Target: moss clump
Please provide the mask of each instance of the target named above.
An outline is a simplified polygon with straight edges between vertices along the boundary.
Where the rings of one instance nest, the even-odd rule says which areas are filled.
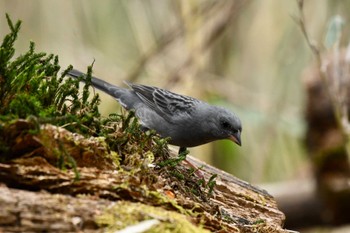
[[[158,221],[150,228],[141,232],[158,233],[170,232],[177,233],[201,233],[210,232],[200,227],[194,226],[185,216],[175,212],[165,210],[159,207],[148,206],[140,203],[134,203],[130,202],[120,201],[106,210],[105,212],[96,218],[97,223],[101,226],[106,228],[107,232],[114,232],[125,228],[128,226],[136,225],[143,221],[153,219]]]
[[[11,20],[7,14],[6,16],[10,30],[9,34],[5,36],[0,48],[0,121],[5,122],[15,119],[22,118],[35,117],[40,122],[48,122],[60,126],[64,126],[68,129],[77,132],[85,134],[88,132],[98,132],[100,128],[100,124],[98,120],[100,116],[98,109],[99,98],[98,95],[90,96],[88,89],[89,83],[87,83],[81,96],[79,94],[79,80],[64,79],[65,72],[59,74],[60,67],[58,57],[52,54],[40,53],[35,52],[35,45],[32,41],[29,47],[29,51],[17,58],[13,58],[15,52],[14,43],[17,38],[21,23],[19,20],[15,25]]]

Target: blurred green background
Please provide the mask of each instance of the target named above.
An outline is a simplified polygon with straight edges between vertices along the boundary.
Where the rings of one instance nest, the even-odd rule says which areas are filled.
[[[303,116],[305,96],[302,78],[303,70],[312,63],[312,55],[298,27],[292,17],[298,14],[296,2],[291,0],[222,1],[206,0],[185,0],[179,1],[161,0],[126,1],[104,0],[34,0],[30,1],[10,0],[0,0],[0,36],[2,37],[9,31],[4,15],[8,12],[13,20],[19,19],[24,22],[16,45],[18,54],[27,50],[31,39],[36,43],[36,50],[59,55],[61,65],[64,69],[70,64],[83,71],[94,61],[94,75],[121,86],[125,80],[167,88],[175,92],[193,96],[212,103],[225,106],[238,114],[243,123],[242,147],[238,147],[229,141],[222,141],[191,149],[191,154],[252,183],[262,183],[301,179],[310,176],[310,169],[303,143],[305,127]],[[317,40],[322,41],[328,20],[335,14],[339,14],[347,20],[346,10],[349,5],[349,1],[326,1],[310,0],[305,3],[306,23],[311,36]],[[103,101],[102,112],[106,114],[121,110],[120,106],[110,97],[102,95]]]

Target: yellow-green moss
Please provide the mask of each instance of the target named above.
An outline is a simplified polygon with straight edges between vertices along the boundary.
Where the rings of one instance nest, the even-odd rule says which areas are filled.
[[[145,220],[152,219],[156,219],[160,221],[160,223],[155,225],[150,229],[144,232],[151,233],[193,233],[203,233],[210,232],[200,227],[196,226],[190,222],[190,219],[176,212],[164,210],[163,208],[159,207],[150,206],[140,203],[135,203],[124,201],[119,201],[114,205],[105,210],[105,212],[100,215],[96,217],[96,222],[101,226],[106,228],[106,232],[115,232],[116,230],[120,230],[128,226],[133,225]]]

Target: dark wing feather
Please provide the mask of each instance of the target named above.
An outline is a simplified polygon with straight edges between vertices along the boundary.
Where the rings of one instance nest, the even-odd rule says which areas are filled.
[[[186,114],[190,114],[194,106],[199,100],[186,96],[184,96],[159,88],[142,85],[137,84],[133,84],[127,83],[135,92],[144,103],[149,107],[157,112],[166,119],[168,120],[172,117],[178,115]]]
[[[129,83],[127,83],[135,92],[138,97],[148,106],[154,110],[156,110],[154,105],[153,96],[154,87]]]

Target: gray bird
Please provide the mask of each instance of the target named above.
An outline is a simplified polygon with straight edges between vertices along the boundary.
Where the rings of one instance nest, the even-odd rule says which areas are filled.
[[[123,88],[113,85],[95,77],[92,77],[92,84],[95,88],[99,89],[117,99],[120,104],[127,110],[134,110],[135,114],[143,128],[155,130],[162,138],[170,137],[169,143],[180,147],[179,153],[184,152],[187,147],[193,147],[217,140],[224,139],[229,139],[241,146],[241,134],[242,128],[240,119],[236,115],[221,107],[210,105],[207,103],[194,98],[177,94],[160,88],[137,84],[127,83],[130,88]],[[68,75],[74,78],[83,77],[87,75],[75,69],[68,72]]]

